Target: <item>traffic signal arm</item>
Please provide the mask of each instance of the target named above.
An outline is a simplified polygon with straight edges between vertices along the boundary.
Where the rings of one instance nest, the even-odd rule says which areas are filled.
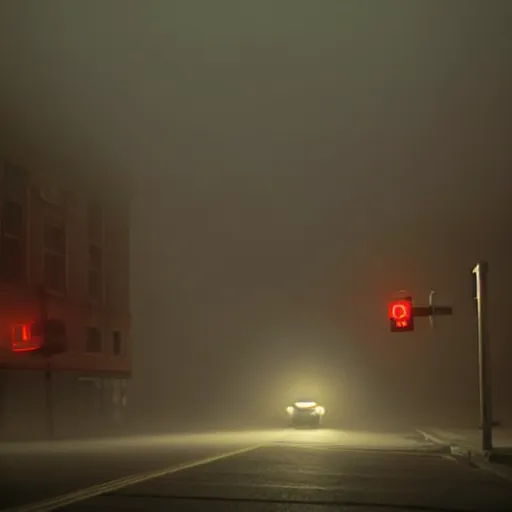
[[[436,316],[448,316],[453,314],[453,308],[450,306],[435,306],[431,305],[425,306],[413,306],[412,297],[401,297],[403,298],[393,300],[388,303],[388,316],[390,323],[390,328],[391,332],[405,332],[414,331],[414,321],[416,317],[430,317],[431,319]]]
[[[413,306],[413,316],[416,317],[441,316],[448,316],[453,314],[453,308],[450,306],[434,306],[436,307],[428,306]]]

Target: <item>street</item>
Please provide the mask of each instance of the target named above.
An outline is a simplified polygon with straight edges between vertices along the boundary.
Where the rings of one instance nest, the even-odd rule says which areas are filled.
[[[311,510],[315,504],[358,504],[358,510],[375,510],[371,505],[385,506],[429,510],[512,510],[512,484],[451,456],[441,447],[426,440],[415,431],[393,432],[349,431],[325,428],[317,430],[297,430],[285,429],[149,436],[110,440],[13,443],[0,446],[1,463],[0,504],[2,510],[37,511],[63,509],[74,511],[87,510],[224,510],[228,507],[252,510]]]

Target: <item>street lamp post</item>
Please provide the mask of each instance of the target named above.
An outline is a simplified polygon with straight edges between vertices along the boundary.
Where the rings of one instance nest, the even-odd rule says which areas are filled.
[[[476,285],[476,292],[478,327],[479,390],[480,400],[480,418],[482,434],[482,450],[489,453],[492,449],[492,401],[489,339],[487,329],[487,281],[488,267],[487,263],[482,261],[477,264],[472,271],[475,275]]]

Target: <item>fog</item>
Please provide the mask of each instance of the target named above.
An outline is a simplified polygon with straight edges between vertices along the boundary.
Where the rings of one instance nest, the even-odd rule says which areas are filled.
[[[132,336],[133,372],[128,409],[135,422],[166,427],[196,425],[277,423],[289,401],[306,398],[319,401],[339,421],[477,422],[476,331],[471,269],[481,257],[490,263],[490,328],[496,417],[512,419],[509,401],[511,348],[508,325],[511,254],[512,68],[512,5],[509,1],[309,0],[56,1],[0,0],[0,150],[22,164],[65,168],[92,177],[104,172],[134,187],[132,214]],[[419,303],[427,303],[429,290],[436,289],[439,302],[454,306],[455,316],[440,319],[433,331],[419,318],[414,334],[390,334],[385,307],[392,292],[407,289]]]

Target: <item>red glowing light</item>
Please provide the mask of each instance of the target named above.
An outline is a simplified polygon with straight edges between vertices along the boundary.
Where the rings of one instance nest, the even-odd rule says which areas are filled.
[[[403,304],[394,304],[392,307],[392,318],[396,319],[397,320],[407,319],[409,315],[409,314],[405,305]]]
[[[32,330],[32,323],[26,324],[21,324],[13,326],[12,331],[12,350],[15,352],[27,352],[37,350],[41,347],[41,338],[33,335]]]
[[[408,298],[404,299],[395,300],[389,303],[388,310],[388,316],[392,324],[392,331],[409,330],[413,330],[413,317],[412,300]]]
[[[30,328],[27,324],[23,324],[21,327],[21,341],[23,341],[25,342],[30,340]]]
[[[401,320],[406,321],[411,318],[412,310],[412,305],[411,301],[407,300],[397,300],[389,303],[389,318],[395,320]]]

